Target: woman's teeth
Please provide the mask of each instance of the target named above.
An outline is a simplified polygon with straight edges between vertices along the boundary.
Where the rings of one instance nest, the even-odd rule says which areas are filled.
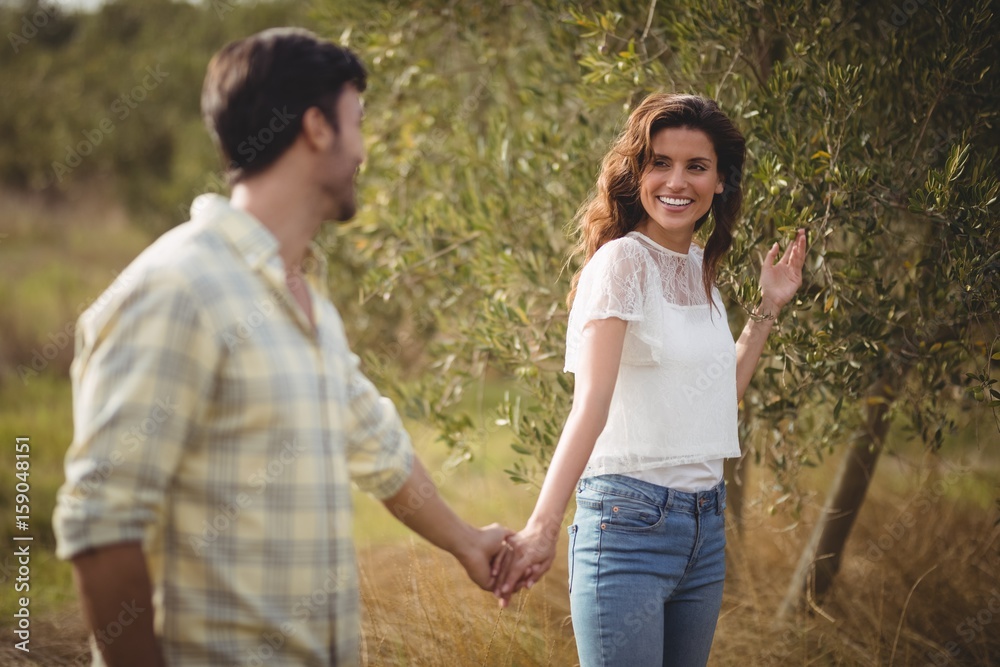
[[[663,197],[661,196],[656,198],[661,202],[668,205],[679,206],[683,206],[692,203],[692,199],[683,198]]]

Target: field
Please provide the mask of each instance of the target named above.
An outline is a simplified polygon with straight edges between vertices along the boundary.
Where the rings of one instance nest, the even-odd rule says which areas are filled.
[[[853,534],[834,592],[822,604],[778,624],[773,617],[824,496],[837,456],[799,478],[806,502],[796,520],[765,469],[749,469],[742,531],[730,522],[727,585],[711,665],[988,665],[1000,663],[1000,531],[996,499],[1000,494],[1000,462],[986,454],[998,434],[986,413],[947,441],[940,455],[925,454],[919,445],[892,436]],[[71,437],[70,394],[65,376],[73,347],[63,339],[80,306],[93,299],[150,239],[130,225],[121,211],[106,208],[101,192],[54,207],[14,195],[6,196],[0,234],[0,308],[5,324],[0,357],[6,370],[0,385],[0,437],[9,449],[3,461],[13,462],[13,442],[18,435],[31,438],[31,532],[36,538],[31,575],[32,653],[14,651],[12,638],[0,645],[0,664],[86,664],[86,642],[67,565],[52,557],[51,515],[65,449]],[[502,613],[491,596],[472,587],[454,560],[410,536],[377,502],[357,496],[356,537],[361,566],[365,663],[371,665],[573,665],[575,656],[566,590],[565,552],[561,552],[551,574]],[[535,491],[510,482],[502,471],[514,458],[502,430],[481,446],[471,461],[452,467],[434,433],[420,423],[409,423],[416,447],[450,503],[473,524],[499,521],[518,529],[530,511]],[[10,517],[0,530],[5,546],[0,557],[0,629],[10,639],[16,600]],[[11,516],[14,479],[0,483],[0,506]],[[919,510],[914,521],[903,521],[906,510]]]

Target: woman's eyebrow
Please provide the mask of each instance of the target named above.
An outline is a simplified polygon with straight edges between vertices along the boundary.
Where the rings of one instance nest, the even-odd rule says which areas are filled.
[[[689,163],[698,162],[702,162],[711,163],[712,159],[708,157],[697,156],[689,159],[688,161]],[[658,159],[662,159],[671,160],[672,158],[667,155],[658,153],[654,153],[654,158]]]

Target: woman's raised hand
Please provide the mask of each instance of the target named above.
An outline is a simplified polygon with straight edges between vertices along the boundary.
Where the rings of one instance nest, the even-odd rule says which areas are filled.
[[[764,315],[770,314],[776,316],[783,306],[788,303],[802,284],[802,269],[806,254],[806,237],[804,229],[799,229],[795,239],[788,246],[780,259],[776,261],[780,248],[777,241],[769,250],[762,264],[760,282],[762,297],[760,313]]]

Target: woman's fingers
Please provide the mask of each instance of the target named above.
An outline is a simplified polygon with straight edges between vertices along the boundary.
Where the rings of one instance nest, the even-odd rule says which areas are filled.
[[[774,266],[776,258],[780,249],[779,245],[776,241],[769,250],[765,258],[765,266]]]
[[[505,540],[501,549],[494,556],[491,565],[491,576],[495,578],[498,576],[503,569],[505,562],[510,551]]]
[[[494,557],[493,566],[491,572],[492,576],[490,584],[494,591],[494,594],[499,597],[501,594],[501,588],[500,583],[505,580],[509,569],[513,560],[514,552],[513,546],[505,539],[502,550]]]
[[[531,566],[522,555],[519,554],[512,559],[512,564],[504,574],[500,588],[501,595],[508,595],[513,592],[516,585],[523,577],[526,567]]]
[[[806,237],[805,230],[800,230],[800,234],[796,246],[796,263],[800,268],[804,263],[806,252]]]

